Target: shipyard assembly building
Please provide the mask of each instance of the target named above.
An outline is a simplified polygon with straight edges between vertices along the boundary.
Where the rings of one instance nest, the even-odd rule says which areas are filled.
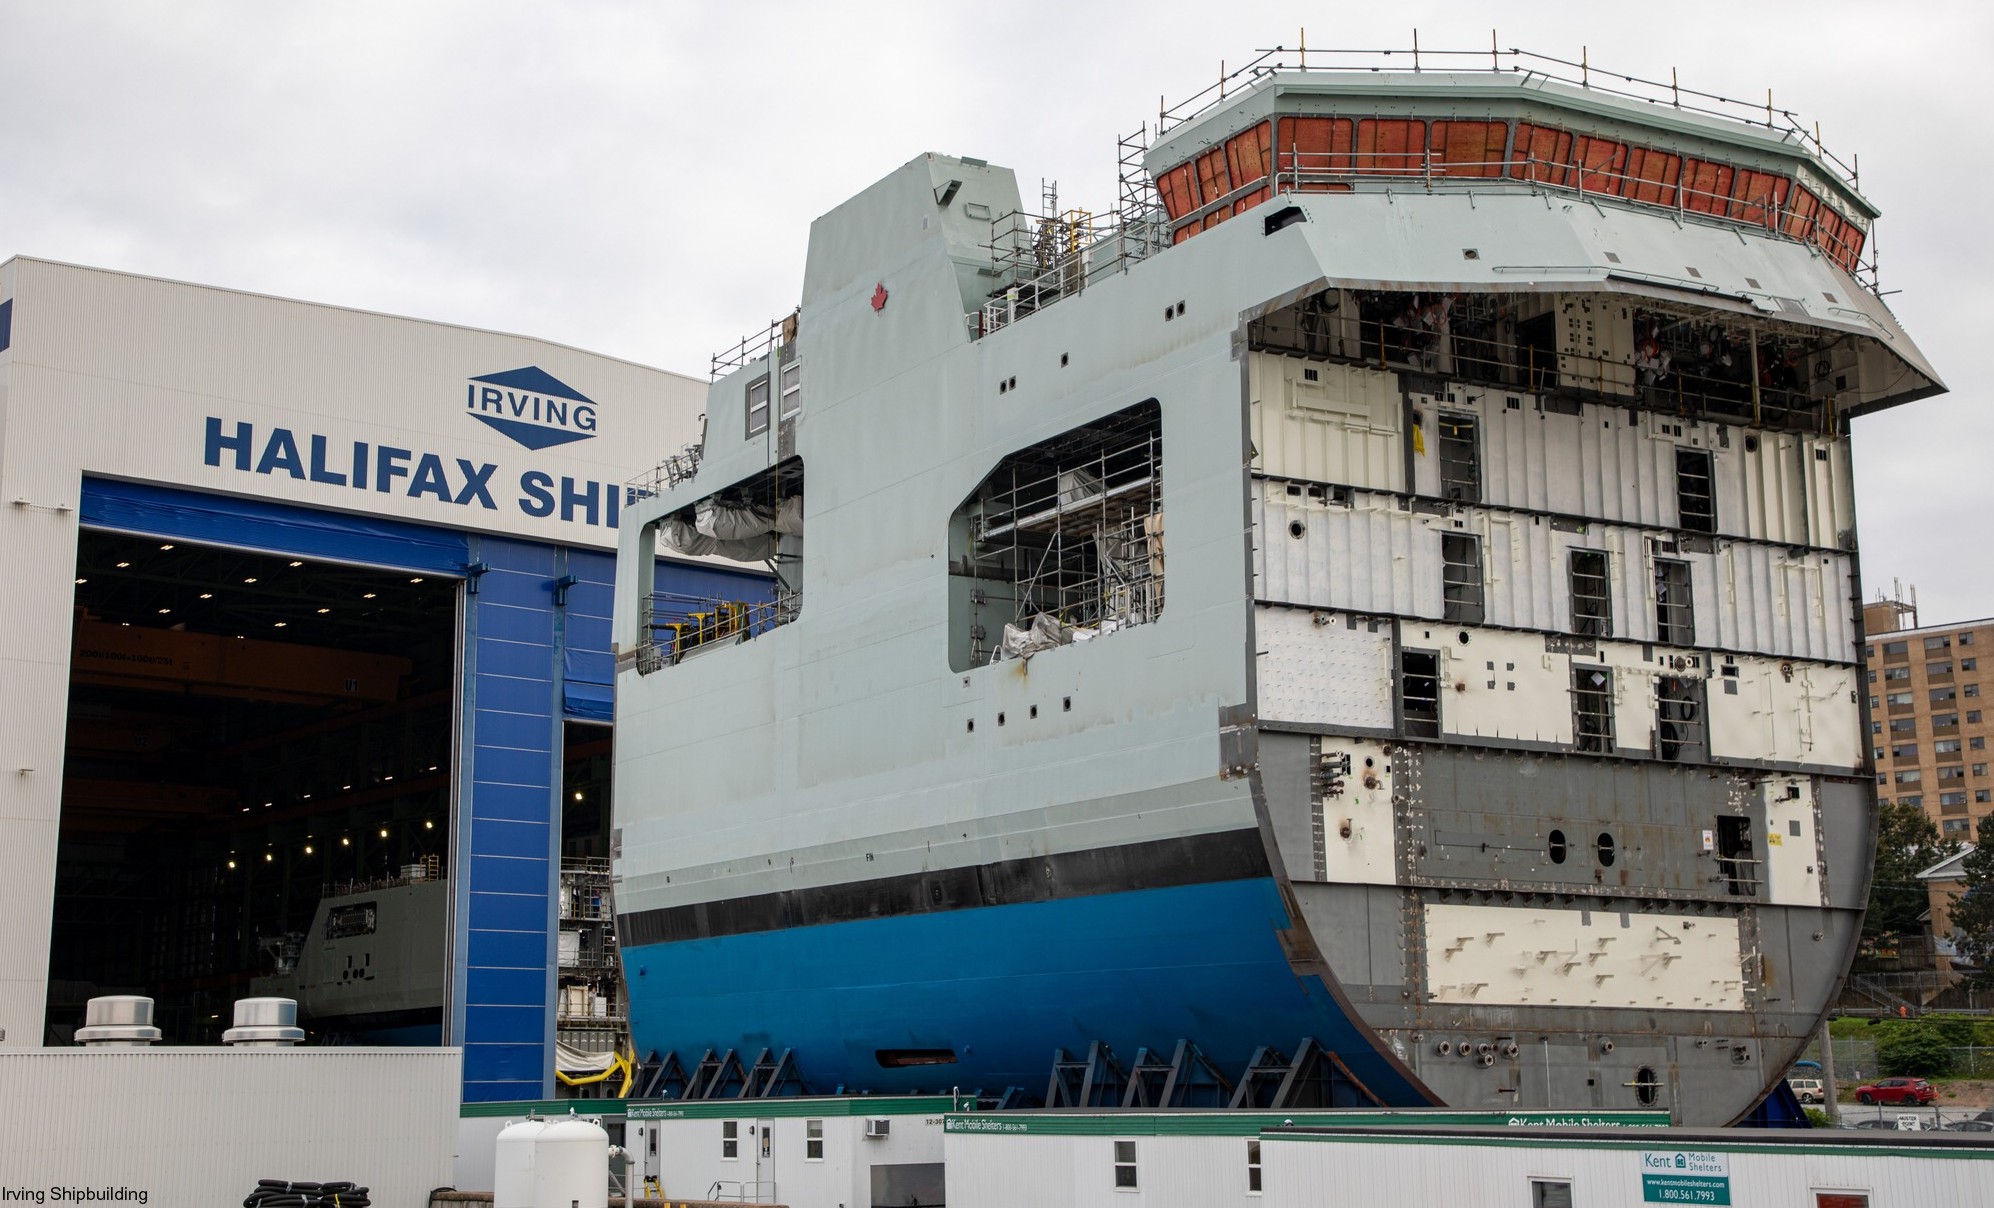
[[[606,869],[612,556],[627,480],[697,434],[702,382],[533,339],[18,258],[0,266],[0,745],[0,1046],[65,1044],[92,994],[152,995],[167,1043],[216,1044],[235,999],[276,987],[327,951],[343,966],[292,984],[320,1039],[462,1045],[466,1100],[532,1099],[551,1094],[554,1042],[612,1034],[622,1006],[604,933],[562,921],[606,911],[561,871]],[[661,586],[689,597],[766,595],[764,577],[679,561],[660,566]]]

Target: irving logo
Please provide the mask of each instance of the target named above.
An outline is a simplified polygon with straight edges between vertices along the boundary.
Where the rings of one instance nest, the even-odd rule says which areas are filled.
[[[596,433],[596,410],[593,401],[537,367],[528,367],[470,378],[467,384],[467,408],[472,416],[528,449],[538,450],[593,437]]]

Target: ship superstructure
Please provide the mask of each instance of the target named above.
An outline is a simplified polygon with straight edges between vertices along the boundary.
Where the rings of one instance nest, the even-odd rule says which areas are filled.
[[[624,515],[617,610],[616,896],[635,1040],[702,1092],[973,1090],[1060,1102],[1376,1103],[1569,1108],[1669,1107],[1682,1123],[1727,1123],[1758,1102],[1814,1030],[1854,951],[1873,829],[1847,421],[1943,388],[1863,275],[1873,208],[1825,152],[1770,110],[1762,121],[1553,80],[1496,56],[1496,71],[1311,71],[1263,61],[1146,145],[1116,217],[1024,216],[1012,173],[969,158],[921,155],[813,224],[801,308],[713,383],[703,444],[671,462]],[[678,551],[769,562],[779,579],[773,604],[678,600],[652,590],[655,556]]]

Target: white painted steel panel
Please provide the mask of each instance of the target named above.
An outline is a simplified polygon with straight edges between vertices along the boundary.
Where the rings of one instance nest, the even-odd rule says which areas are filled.
[[[1812,544],[1847,549],[1852,541],[1855,518],[1849,442],[1805,436],[1801,440],[1802,464],[1806,472],[1807,533]]]
[[[1570,744],[1574,738],[1570,691],[1574,666],[1610,666],[1616,747],[1624,750],[1655,751],[1656,680],[1685,676],[1704,681],[1711,752],[1719,758],[1758,760],[1839,768],[1860,767],[1861,753],[1853,668],[1747,656],[1711,660],[1702,652],[1647,647],[1627,641],[1600,642],[1592,654],[1547,653],[1542,635],[1409,622],[1403,628],[1402,645],[1439,651],[1441,672],[1441,727],[1449,736]]]
[[[1470,414],[1479,420],[1483,491],[1481,503],[1647,527],[1674,528],[1678,523],[1676,448],[1710,451],[1719,535],[1840,550],[1854,518],[1847,441],[1764,431],[1649,412],[1631,420],[1625,410],[1591,403],[1572,405],[1577,413],[1546,410],[1540,396],[1514,388],[1452,381],[1435,394],[1412,392],[1413,414],[1424,421],[1412,451],[1414,492],[1438,496],[1437,447],[1432,428],[1439,412]]]
[[[1547,653],[1542,635],[1475,629],[1467,646],[1459,644],[1457,632],[1441,645],[1440,672],[1442,730],[1448,735],[1512,739],[1567,745],[1573,741],[1573,714],[1571,696],[1571,655]]]
[[[1716,539],[1712,551],[1667,549],[1659,537],[1634,528],[1602,523],[1577,527],[1492,508],[1463,506],[1449,515],[1409,510],[1393,495],[1354,490],[1347,505],[1311,497],[1301,483],[1258,480],[1254,488],[1256,594],[1260,599],[1319,609],[1442,621],[1440,534],[1461,533],[1481,540],[1486,624],[1561,633],[1571,631],[1570,553],[1578,549],[1608,553],[1613,636],[1639,641],[1655,641],[1654,562],[1679,560],[1690,566],[1697,643],[1789,658],[1841,661],[1854,657],[1852,560],[1845,554]]]
[[[1249,356],[1249,409],[1256,470],[1270,475],[1391,490],[1403,490],[1404,462],[1400,438],[1403,398],[1396,372],[1255,352]]]
[[[1826,904],[1826,878],[1820,862],[1819,803],[1812,779],[1804,777],[1785,777],[1768,780],[1763,786],[1767,830],[1763,851],[1769,900],[1778,905],[1817,906]]]
[[[1745,758],[1852,768],[1862,767],[1862,734],[1855,668],[1740,658],[1738,676],[1726,676],[1721,662],[1708,692],[1713,754],[1720,758]],[[1727,678],[1737,683],[1735,694],[1723,685]]]
[[[1395,782],[1387,743],[1370,740],[1324,737],[1320,744],[1322,770],[1317,773],[1325,788],[1313,805],[1322,845],[1322,857],[1314,879],[1327,882],[1389,885],[1397,883],[1396,832],[1393,805]],[[1327,772],[1347,758],[1349,773],[1331,780]]]
[[[1802,543],[1809,540],[1800,436],[1790,433],[1737,431],[1733,432],[1728,448],[1716,448],[1713,460],[1713,482],[1721,529],[1767,540]],[[1838,544],[1831,540],[1817,544]]]
[[[461,1071],[461,1049],[204,1049],[0,1051],[0,1135],[6,1138],[8,1186],[122,1187],[146,1191],[148,1205],[236,1203],[264,1178],[318,1181],[349,1180],[369,1186],[374,1204],[423,1204],[430,1189],[450,1183]]]
[[[1736,918],[1524,907],[1428,904],[1423,907],[1424,976],[1431,1001],[1456,1004],[1597,1006],[1654,1009],[1744,1010],[1741,933]]]
[[[1261,606],[1255,612],[1257,635],[1258,716],[1265,721],[1383,730],[1393,725],[1391,622],[1345,614]]]

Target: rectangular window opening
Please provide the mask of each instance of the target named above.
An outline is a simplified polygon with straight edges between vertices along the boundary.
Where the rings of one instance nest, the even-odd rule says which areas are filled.
[[[1443,533],[1442,539],[1443,583],[1443,620],[1455,623],[1478,624],[1484,619],[1484,598],[1481,542],[1477,537],[1456,533]]]
[[[800,366],[796,361],[792,360],[782,366],[779,379],[780,385],[780,418],[789,419],[798,414],[801,408]]]
[[[1759,863],[1754,854],[1750,817],[1725,816],[1717,819],[1716,840],[1719,874],[1725,882],[1726,892],[1732,896],[1757,896],[1759,880]]]
[[[806,1119],[805,1161],[822,1161],[824,1157],[824,1122],[820,1119]]]
[[[1580,636],[1607,637],[1612,636],[1612,607],[1609,573],[1609,556],[1605,551],[1585,550],[1572,550],[1568,560],[1568,581],[1571,600],[1571,626],[1573,633]]]
[[[1437,655],[1429,651],[1403,650],[1401,654],[1400,689],[1406,736],[1436,738],[1440,736]]]
[[[1699,762],[1709,758],[1705,718],[1705,682],[1695,677],[1663,676],[1656,680],[1656,755],[1663,760]]]
[[[1459,502],[1479,502],[1481,489],[1477,420],[1475,416],[1443,411],[1437,417],[1440,493],[1444,499]]]
[[[1676,452],[1677,492],[1679,527],[1686,531],[1713,534],[1716,530],[1714,491],[1710,452],[1706,450],[1677,448]]]
[[[746,399],[746,436],[753,437],[767,432],[769,425],[769,409],[770,385],[769,378],[765,375],[748,384]]]
[[[1250,1194],[1257,1194],[1262,1192],[1261,1142],[1257,1138],[1247,1139],[1247,1172],[1248,1190]]]
[[[1657,643],[1668,646],[1693,646],[1695,638],[1690,564],[1684,561],[1657,559],[1655,563],[1655,588]]]
[[[1166,537],[1164,523],[1161,406],[1153,398],[1007,455],[949,517],[949,659],[958,673],[999,661],[1028,658],[1040,650],[1096,639],[1160,620],[1165,605]]]
[[[1575,665],[1572,669],[1572,682],[1575,750],[1586,753],[1609,754],[1614,750],[1614,722],[1612,708],[1612,673],[1611,668]]]
[[[738,1160],[739,1154],[739,1121],[722,1121],[722,1151],[721,1156],[723,1160]]]
[[[954,1064],[958,1059],[953,1049],[880,1049],[875,1051],[875,1060],[882,1068],[901,1068],[919,1066]]]

